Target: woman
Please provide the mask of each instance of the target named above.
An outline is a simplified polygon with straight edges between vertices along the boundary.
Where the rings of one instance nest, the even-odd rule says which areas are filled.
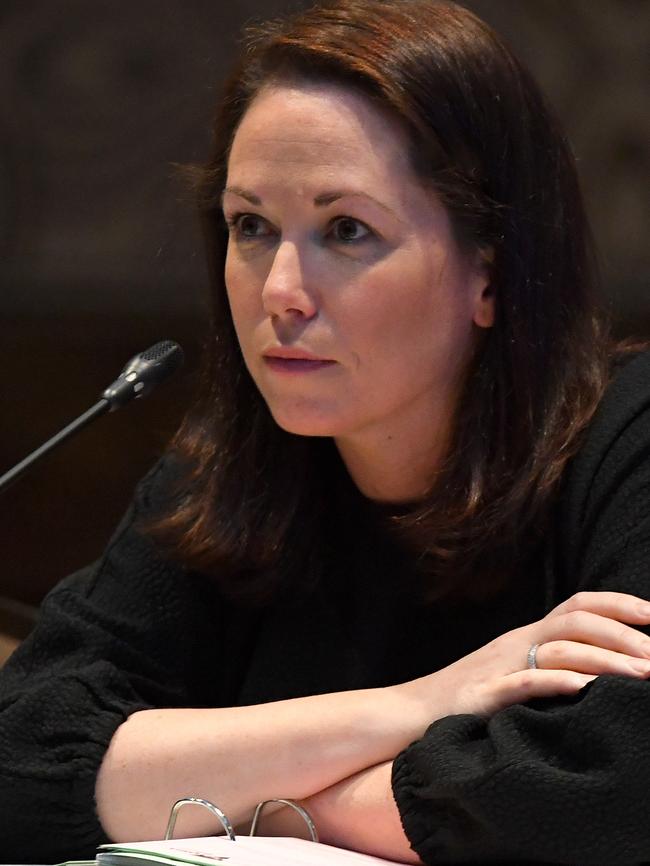
[[[41,624],[3,672],[0,722],[3,856],[25,858],[88,856],[100,841],[161,837],[172,801],[187,795],[206,797],[244,825],[256,802],[279,795],[301,801],[312,814],[324,841],[408,862],[480,861],[638,862],[650,856],[650,837],[642,803],[650,775],[648,602],[649,358],[640,352],[616,364],[594,308],[587,229],[570,152],[534,82],[490,29],[462,7],[433,0],[336,0],[256,32],[220,106],[214,156],[198,178],[212,268],[215,330],[202,399],[179,433],[168,456],[142,484],[132,508],[99,564],[65,581],[45,602]],[[179,820],[179,835],[214,832],[210,819],[195,813]],[[286,833],[291,819],[276,809],[264,831]]]

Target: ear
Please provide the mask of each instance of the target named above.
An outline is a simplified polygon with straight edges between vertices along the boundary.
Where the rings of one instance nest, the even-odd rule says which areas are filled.
[[[493,326],[495,318],[495,295],[491,280],[491,266],[494,260],[494,252],[493,247],[478,249],[475,270],[473,304],[473,323],[480,328],[489,328]]]

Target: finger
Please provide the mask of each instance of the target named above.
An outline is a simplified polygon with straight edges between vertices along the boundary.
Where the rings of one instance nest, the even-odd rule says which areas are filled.
[[[641,631],[610,618],[582,610],[578,610],[541,620],[534,632],[535,642],[540,644],[556,640],[567,640],[592,645],[641,658],[650,658],[650,639]]]
[[[650,660],[640,658],[582,643],[564,640],[559,640],[542,644],[537,648],[536,659],[537,667],[555,670],[570,670],[581,673],[598,675],[605,674],[616,674],[628,676],[643,677],[650,675]]]
[[[489,695],[485,702],[488,714],[495,712],[500,709],[535,698],[541,698],[575,694],[597,676],[572,671],[556,670],[542,670],[538,669],[519,671],[502,677],[495,683],[489,686]]]
[[[650,602],[636,596],[623,593],[607,591],[598,591],[596,592],[579,592],[563,602],[551,611],[547,616],[552,617],[579,610],[584,610],[619,621],[642,625],[650,623]]]

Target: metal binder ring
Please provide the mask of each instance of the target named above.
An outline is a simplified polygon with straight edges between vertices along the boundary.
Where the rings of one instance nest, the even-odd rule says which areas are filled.
[[[255,810],[250,829],[249,836],[255,836],[256,829],[263,810],[266,805],[270,803],[279,803],[290,807],[300,815],[303,819],[308,828],[312,842],[318,842],[318,835],[316,827],[310,815],[303,807],[291,800],[277,798],[261,801],[257,806]]]
[[[190,804],[195,804],[204,807],[214,815],[220,822],[228,837],[232,841],[236,841],[234,830],[228,818],[219,808],[209,801],[199,798],[190,797],[178,800],[173,806],[170,813],[164,839],[167,840],[171,839],[177,818],[178,811],[184,806]]]

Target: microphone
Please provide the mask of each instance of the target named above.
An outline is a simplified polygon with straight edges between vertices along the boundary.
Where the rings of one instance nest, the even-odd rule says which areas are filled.
[[[114,411],[133,399],[147,396],[156,385],[165,379],[181,366],[184,357],[181,347],[173,341],[167,340],[159,342],[145,351],[135,356],[127,363],[118,377],[102,394],[102,399],[108,401],[109,407],[108,411]]]
[[[97,403],[6,473],[0,477],[0,493],[19,477],[34,463],[86,425],[95,418],[107,412],[113,412],[132,400],[147,396],[157,384],[163,381],[179,368],[183,361],[183,351],[176,342],[165,340],[134,356],[125,366],[115,381],[102,392],[100,399]]]

